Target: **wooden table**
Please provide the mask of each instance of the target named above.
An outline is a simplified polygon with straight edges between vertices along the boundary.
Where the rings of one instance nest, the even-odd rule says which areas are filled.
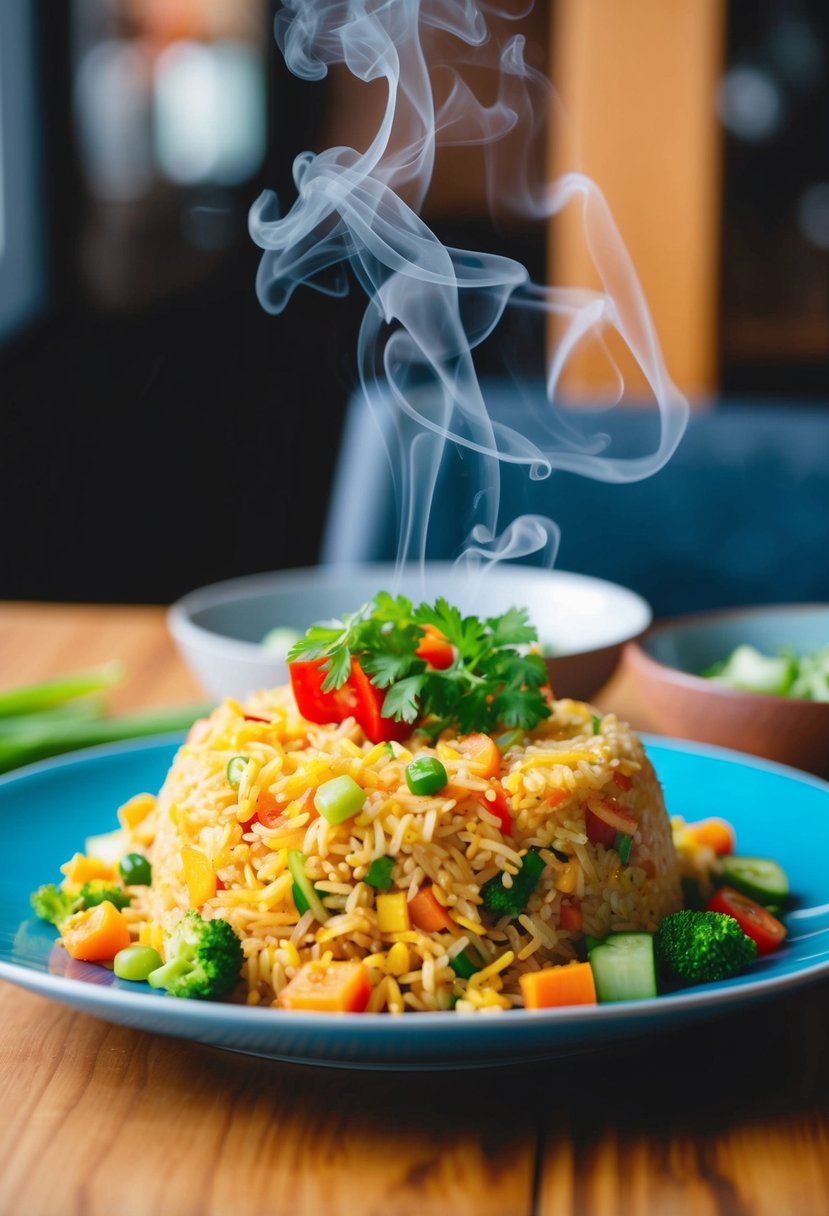
[[[814,1216],[829,1212],[829,983],[820,983],[707,1023],[596,1053],[519,1067],[399,1075],[297,1066],[261,1060],[108,1024],[7,984],[0,985],[0,1213],[4,1216],[262,1216],[431,1216],[570,1216],[663,1216]],[[193,701],[201,696],[165,635],[163,608],[0,604],[0,684],[8,685],[115,657],[125,660],[131,673],[115,704],[123,709]],[[626,715],[639,730],[651,727],[622,670],[597,700]]]

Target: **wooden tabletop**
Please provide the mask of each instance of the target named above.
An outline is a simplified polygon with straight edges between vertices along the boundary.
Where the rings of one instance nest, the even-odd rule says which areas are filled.
[[[729,1015],[609,1049],[526,1066],[432,1073],[361,1072],[272,1062],[109,1024],[8,984],[0,984],[0,1208],[2,1216],[302,1216],[663,1216],[818,1216],[829,1211],[829,983],[818,983]],[[130,672],[115,704],[124,709],[190,702],[203,695],[180,663],[165,632],[163,608],[0,604],[0,687],[121,658]],[[596,701],[626,716],[637,729],[652,729],[622,669]]]

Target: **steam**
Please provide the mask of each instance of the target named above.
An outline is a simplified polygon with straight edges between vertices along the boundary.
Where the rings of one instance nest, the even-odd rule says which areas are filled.
[[[525,469],[528,482],[543,481],[560,469],[611,482],[635,481],[657,472],[674,452],[686,426],[688,405],[668,375],[636,272],[598,185],[577,171],[548,183],[541,171],[540,137],[557,103],[550,81],[526,63],[524,38],[512,31],[507,13],[470,0],[287,0],[276,19],[275,38],[292,73],[319,81],[333,64],[343,64],[361,81],[385,80],[388,94],[379,127],[365,151],[345,146],[299,155],[292,166],[297,198],[284,216],[273,192],[264,192],[250,209],[251,238],[264,250],[257,277],[257,296],[266,311],[281,313],[300,284],[340,297],[349,291],[349,269],[368,297],[357,348],[362,387],[372,409],[397,405],[396,426],[387,443],[400,506],[398,564],[426,559],[431,508],[447,441],[474,463],[473,521],[461,561],[469,569],[485,569],[491,562],[529,557],[552,566],[559,538],[555,522],[538,513],[502,520],[500,471],[505,464]],[[432,179],[437,144],[480,145],[486,157],[486,177],[491,211],[544,222],[570,204],[578,207],[599,287],[537,285],[521,262],[496,254],[447,247],[419,216]],[[604,341],[613,330],[628,348],[649,386],[660,417],[656,449],[638,456],[614,456],[606,433],[584,433],[586,414],[560,406],[561,375],[572,352],[584,341]],[[488,406],[476,368],[475,355],[505,324],[535,330],[546,386],[542,407],[516,394],[514,415],[504,417]],[[483,105],[465,81],[462,68],[471,64],[495,72],[495,101]],[[433,51],[452,42],[452,63],[437,63]],[[616,397],[624,386],[616,370]]]

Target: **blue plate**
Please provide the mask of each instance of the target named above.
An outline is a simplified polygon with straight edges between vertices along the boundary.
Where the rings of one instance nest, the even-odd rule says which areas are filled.
[[[0,977],[91,1015],[149,1031],[270,1058],[343,1067],[397,1069],[491,1066],[610,1046],[617,1041],[720,1015],[829,974],[829,785],[804,773],[723,749],[650,736],[642,736],[662,781],[669,811],[690,820],[721,813],[733,824],[741,852],[775,857],[788,872],[796,903],[787,918],[789,934],[785,948],[759,961],[743,977],[645,1001],[566,1009],[463,1016],[450,1013],[405,1017],[295,1013],[243,1006],[182,1001],[117,979],[106,969],[72,961],[55,944],[56,931],[30,914],[29,893],[42,883],[60,880],[59,865],[80,848],[85,837],[114,827],[116,807],[138,791],[158,791],[182,737],[170,735],[126,744],[108,745],[30,766],[0,780],[0,811],[6,860],[0,907]]]

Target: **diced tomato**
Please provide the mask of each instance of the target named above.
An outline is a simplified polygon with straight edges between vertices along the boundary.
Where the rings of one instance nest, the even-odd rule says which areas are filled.
[[[586,832],[591,844],[601,844],[607,849],[614,847],[616,839],[617,829],[597,816],[593,811],[588,809],[586,817]]]
[[[631,777],[616,770],[613,775],[613,781],[622,791],[629,791],[631,788],[633,783]]]
[[[381,715],[385,693],[373,685],[357,660],[353,658],[350,677],[341,688],[322,691],[328,673],[323,668],[324,660],[304,660],[289,664],[289,673],[293,692],[300,714],[309,721],[321,724],[337,724],[352,715],[372,743],[401,741],[411,733],[411,725]]]
[[[576,898],[562,900],[559,911],[559,925],[562,929],[573,932],[581,932],[583,921],[583,917],[580,903]]]
[[[591,799],[589,813],[593,815],[614,829],[614,833],[618,831],[626,835],[634,836],[638,825],[635,818],[613,798],[605,797],[598,799]]]
[[[435,626],[425,625],[423,636],[415,652],[417,656],[433,668],[437,670],[445,670],[451,666],[455,657],[454,649],[442,633]]]
[[[499,819],[501,832],[506,835],[511,835],[513,828],[513,824],[508,797],[500,783],[493,782],[490,786],[488,791],[478,794],[478,800],[483,807]]]
[[[374,743],[401,741],[409,736],[412,730],[412,725],[382,715],[382,707],[385,696],[385,692],[374,685],[355,658],[352,662],[352,671],[348,683],[356,696],[356,704],[353,711],[355,718],[369,740]]]
[[[341,689],[332,689],[324,692],[322,686],[328,674],[324,667],[325,660],[301,660],[289,664],[289,676],[295,700],[300,714],[309,721],[319,724],[338,724],[353,711],[355,699],[351,690],[346,683]]]
[[[257,798],[255,812],[248,824],[257,821],[267,828],[274,828],[281,819],[288,803],[278,801],[268,790],[262,790]]]
[[[726,885],[719,888],[707,905],[708,910],[727,914],[737,920],[744,933],[756,942],[758,955],[770,953],[777,949],[785,938],[787,931],[784,925],[759,903],[731,887]]]

